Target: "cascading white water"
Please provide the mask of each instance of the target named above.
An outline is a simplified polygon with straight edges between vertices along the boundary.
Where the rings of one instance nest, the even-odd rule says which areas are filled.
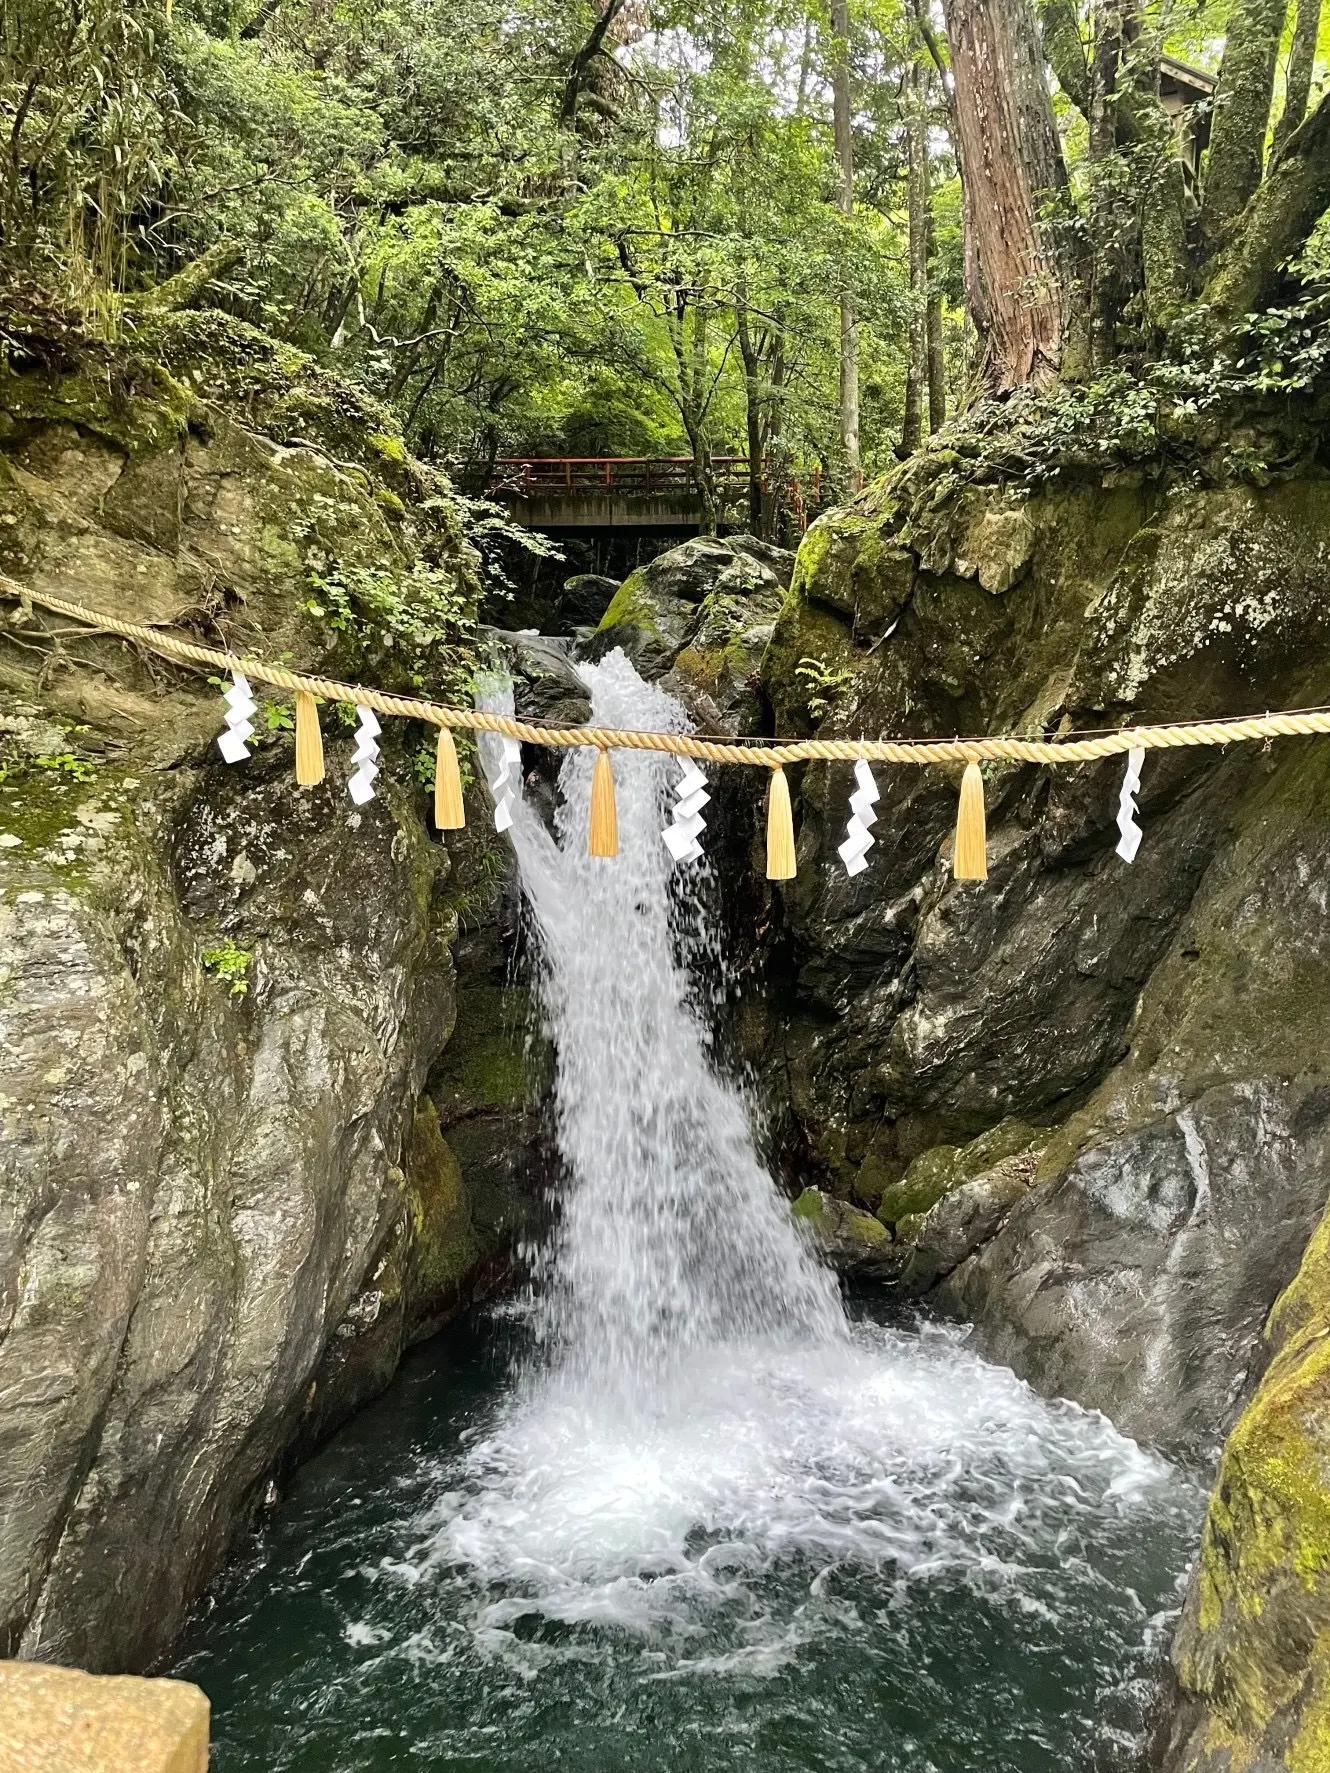
[[[670,886],[674,863],[661,837],[668,791],[681,766],[667,755],[623,751],[614,758],[621,854],[611,861],[585,855],[593,754],[573,751],[561,770],[557,845],[529,806],[515,807],[512,838],[536,930],[539,994],[555,1053],[554,1099],[558,1144],[569,1175],[539,1308],[548,1351],[558,1368],[627,1402],[652,1399],[680,1362],[698,1351],[752,1338],[781,1337],[804,1344],[846,1337],[846,1328],[833,1279],[814,1261],[755,1151],[744,1103],[712,1066],[709,1033],[694,1006]],[[671,697],[644,683],[621,653],[585,669],[598,724],[682,731],[683,711]]]
[[[680,1668],[780,1666],[800,1640],[844,1616],[821,1602],[821,1573],[837,1564],[1017,1592],[1033,1570],[1081,1568],[1091,1590],[1098,1582],[1081,1538],[1160,1501],[1169,1470],[1092,1413],[1039,1400],[1010,1374],[976,1360],[956,1332],[847,1324],[833,1279],[815,1262],[755,1150],[741,1095],[717,1073],[672,922],[671,859],[661,837],[676,762],[644,754],[615,755],[621,855],[608,861],[585,856],[592,756],[572,751],[561,768],[557,843],[529,807],[517,807],[512,835],[537,944],[539,993],[556,1052],[555,1116],[568,1181],[536,1305],[537,1351],[484,1434],[451,1471],[409,1568],[478,1586],[477,1639],[520,1663],[530,1654],[511,1629],[523,1616],[627,1630],[649,1643],[673,1643]],[[684,712],[618,654],[584,671],[598,724],[682,729]],[[778,1604],[757,1599],[773,1572],[804,1569]]]

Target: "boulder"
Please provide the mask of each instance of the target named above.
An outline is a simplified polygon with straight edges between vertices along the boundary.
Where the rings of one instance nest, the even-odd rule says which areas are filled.
[[[36,1663],[0,1662],[0,1765],[20,1773],[207,1773],[210,1704],[199,1687],[179,1680],[89,1675],[78,1670]]]
[[[753,730],[762,716],[755,677],[789,584],[794,556],[750,536],[693,538],[636,570],[619,589],[587,646],[588,657],[597,658],[620,646],[647,677],[667,677],[666,687],[681,697],[708,729]]]
[[[565,580],[559,604],[560,617],[571,627],[595,627],[603,617],[619,587],[619,581],[603,575],[587,573],[574,575]]]
[[[882,1224],[871,1215],[810,1187],[798,1195],[791,1208],[794,1217],[808,1232],[820,1254],[833,1266],[844,1273],[872,1278],[894,1278],[901,1267],[893,1249],[890,1234]]]
[[[590,717],[590,696],[572,661],[568,639],[482,627],[481,637],[512,677],[515,711],[520,718],[563,726],[583,725]]]

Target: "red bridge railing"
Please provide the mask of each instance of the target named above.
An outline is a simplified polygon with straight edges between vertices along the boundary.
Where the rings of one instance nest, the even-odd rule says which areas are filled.
[[[532,495],[589,493],[609,491],[631,496],[697,495],[692,457],[640,458],[569,458],[501,458],[494,463],[490,480],[491,489]],[[747,460],[741,457],[713,457],[712,472],[718,488],[739,488],[747,485]]]
[[[578,457],[499,458],[490,464],[469,462],[462,465],[456,477],[465,489],[530,498],[566,498],[608,493],[633,498],[696,498],[699,494],[693,457]],[[748,493],[748,461],[745,456],[715,456],[710,465],[714,488],[725,507],[733,506]],[[806,493],[799,479],[786,475],[779,480],[780,504],[800,528],[807,526]],[[815,470],[809,492],[815,506],[820,500],[820,471]]]

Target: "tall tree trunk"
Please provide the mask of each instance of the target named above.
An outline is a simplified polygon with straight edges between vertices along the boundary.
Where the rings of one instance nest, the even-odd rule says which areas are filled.
[[[1273,152],[1277,155],[1282,151],[1292,133],[1304,120],[1309,100],[1322,12],[1322,0],[1296,0],[1296,20],[1286,78],[1285,105],[1273,137]]]
[[[737,334],[744,371],[746,426],[748,460],[747,465],[749,528],[752,534],[762,536],[764,521],[760,357],[753,340],[748,314],[746,282],[741,282],[737,291],[736,314]]]
[[[1119,243],[1122,220],[1121,192],[1116,187],[1118,85],[1123,45],[1122,11],[1110,0],[1098,0],[1092,9],[1093,35],[1089,72],[1089,155],[1092,167],[1089,197],[1089,230],[1092,242],[1089,301],[1092,348],[1096,363],[1110,362],[1115,350],[1117,317],[1122,304]]]
[[[910,287],[909,347],[901,444],[902,454],[911,454],[919,448],[924,434],[924,411],[928,385],[929,182],[926,114],[922,70],[917,60],[908,67],[906,78],[908,241]]]
[[[784,312],[778,307],[771,343],[767,369],[769,400],[763,439],[763,451],[766,468],[763,539],[780,539],[784,513],[787,508],[790,474],[789,453],[784,437],[786,362],[784,346]]]
[[[1182,313],[1193,293],[1194,268],[1188,242],[1188,222],[1191,209],[1184,167],[1173,125],[1159,97],[1159,58],[1163,46],[1156,30],[1146,20],[1131,45],[1120,74],[1120,95],[1117,111],[1120,142],[1130,150],[1140,221],[1140,253],[1146,317],[1160,334]]]
[[[848,0],[831,0],[830,17],[833,40],[832,84],[834,137],[839,172],[837,205],[844,217],[852,216],[854,205],[854,172],[852,102],[850,81]],[[852,291],[843,289],[840,302],[840,399],[841,439],[850,491],[857,491],[862,482],[859,429],[859,351],[857,318]]]
[[[928,290],[926,312],[929,431],[935,434],[946,421],[946,382],[941,293],[934,278],[935,235],[931,187],[927,223]]]
[[[928,426],[930,434],[940,429],[946,419],[946,387],[941,295],[933,274],[936,245],[932,174],[928,145],[929,109],[935,82],[949,134],[955,134],[954,102],[944,62],[923,0],[913,0],[912,9],[922,48],[928,58],[920,70],[921,134],[925,237],[924,241],[925,343]]]
[[[1058,219],[1067,202],[1067,180],[1044,74],[1038,33],[1026,0],[944,0],[955,83],[956,147],[966,198],[966,223],[973,236],[973,265],[980,287],[970,286],[971,308],[985,335],[988,379],[999,392],[1027,383],[1046,387],[1066,369],[1079,368],[1074,347],[1079,328],[1073,256]]]
[[[691,364],[690,407],[695,417],[690,433],[694,451],[694,472],[702,502],[702,529],[705,534],[717,533],[720,514],[720,504],[706,425],[706,388],[708,360],[709,312],[704,291],[702,298],[692,309],[693,325]]]
[[[1223,249],[1210,268],[1202,298],[1221,319],[1236,319],[1260,307],[1277,286],[1282,264],[1302,246],[1330,203],[1330,99],[1327,95],[1292,135],[1270,172],[1251,199]]]
[[[1217,245],[1227,227],[1237,218],[1261,181],[1279,45],[1289,0],[1237,0],[1231,12],[1215,98],[1215,107],[1204,184],[1201,228],[1211,248]]]

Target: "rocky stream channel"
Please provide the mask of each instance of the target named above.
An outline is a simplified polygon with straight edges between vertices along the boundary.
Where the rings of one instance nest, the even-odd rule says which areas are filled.
[[[438,841],[409,737],[386,745],[380,796],[358,811],[345,799],[346,745],[329,729],[329,781],[297,791],[281,719],[243,770],[216,760],[217,692],[132,650],[7,604],[0,654],[0,1152],[0,1622],[5,1652],[111,1671],[165,1667],[185,1648],[214,1672],[222,1768],[532,1764],[557,1739],[569,1765],[625,1766],[651,1732],[707,1713],[647,1651],[597,1661],[577,1632],[551,1710],[533,1700],[556,1645],[536,1631],[523,1674],[489,1686],[476,1643],[448,1652],[460,1604],[404,1578],[383,1620],[357,1598],[327,1619],[328,1661],[311,1651],[319,1614],[289,1610],[309,1557],[329,1593],[377,1560],[410,1563],[420,1514],[450,1492],[494,1406],[496,1345],[531,1333],[511,1280],[542,1241],[561,1159],[516,870],[474,782],[467,832]],[[799,877],[777,889],[762,880],[754,784],[722,773],[709,815],[707,1002],[719,1072],[738,1081],[791,1216],[851,1290],[853,1359],[921,1362],[888,1402],[902,1419],[949,1399],[978,1500],[946,1490],[960,1547],[1016,1563],[973,1535],[998,1505],[978,1452],[1001,1428],[1039,1450],[1028,1492],[1080,1497],[1060,1524],[1030,1515],[1025,1561],[1046,1574],[1075,1537],[1087,1587],[1015,1586],[1043,1636],[997,1608],[966,1648],[967,1588],[913,1608],[905,1553],[847,1549],[834,1579],[803,1540],[743,1603],[797,1645],[779,1674],[727,1664],[725,1747],[684,1729],[670,1753],[738,1767],[1153,1768],[1165,1773],[1323,1773],[1330,1765],[1329,1234],[1330,748],[1300,738],[1261,748],[1149,754],[1140,799],[1145,838],[1131,867],[1114,856],[1120,765],[988,770],[990,881],[955,884],[947,866],[957,784],[944,770],[880,771],[879,844],[856,880],[838,865],[850,769],[810,764],[796,779]],[[619,656],[706,731],[926,735],[1079,729],[1330,701],[1330,479],[1306,451],[1257,481],[1215,457],[1019,477],[936,446],[810,529],[796,557],[745,537],[690,540],[611,587],[576,586],[543,635],[490,632],[524,713],[587,719],[589,665]],[[19,584],[331,670],[338,642],[310,611],[310,572],[380,561],[473,584],[478,565],[439,480],[307,389],[297,435],[271,411],[180,410],[140,389],[132,422],[92,384],[10,388],[0,462],[0,569]],[[277,1702],[350,1682],[379,1630],[419,1646],[402,1738],[376,1749],[242,1746]],[[939,1489],[804,1375],[809,1414],[916,1502]],[[547,761],[523,758],[531,816],[551,818],[560,796]],[[449,1731],[499,1730],[518,1707],[522,1761]],[[972,1720],[957,1695],[981,1678],[1010,1700]],[[575,1742],[591,1717],[632,1719],[621,1738]],[[694,1472],[694,1450],[666,1434],[659,1469]],[[772,1647],[730,1615],[725,1655]],[[1074,1514],[1130,1493],[1110,1529]]]

